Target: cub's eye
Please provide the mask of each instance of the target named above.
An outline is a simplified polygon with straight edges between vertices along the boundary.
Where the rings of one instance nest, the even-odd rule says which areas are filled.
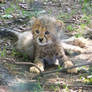
[[[47,35],[51,32],[48,31],[46,31],[45,34]]]
[[[39,34],[39,30],[36,30],[36,33]]]

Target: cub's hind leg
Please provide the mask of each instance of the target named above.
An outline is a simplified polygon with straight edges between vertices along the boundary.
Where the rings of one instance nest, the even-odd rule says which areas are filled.
[[[29,56],[32,61],[34,57],[34,47],[33,40],[33,36],[31,32],[25,32],[21,33],[21,35],[19,37],[17,43],[16,41],[16,46],[17,52],[18,50],[21,54]]]
[[[70,59],[66,56],[64,50],[62,46],[62,44],[59,44],[57,47],[57,51],[60,63],[60,66],[63,62],[64,68],[72,67],[74,65]],[[77,73],[77,68],[72,68],[74,69],[68,69],[67,72],[70,73]]]

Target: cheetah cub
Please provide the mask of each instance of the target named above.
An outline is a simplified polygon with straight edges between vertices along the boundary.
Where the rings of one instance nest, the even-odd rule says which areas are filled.
[[[53,17],[47,16],[41,16],[37,18],[34,18],[34,22],[32,26],[33,43],[34,47],[34,63],[39,67],[41,71],[44,71],[45,64],[44,63],[52,64],[56,62],[57,60],[61,66],[62,65],[66,68],[73,66],[73,64],[71,60],[66,56],[64,50],[60,41],[58,38],[58,32],[59,34],[62,27],[63,27],[63,23],[61,21],[57,20]],[[32,67],[30,67],[30,72],[32,72],[39,73],[40,71],[34,66]],[[77,69],[75,68],[71,69],[68,69],[67,72],[72,73],[77,73]]]
[[[27,31],[22,33],[14,31],[15,30],[9,30],[5,29],[0,30],[0,36],[6,37],[10,36],[14,38],[16,37],[17,39],[15,47],[17,50],[23,54],[24,53],[30,57],[30,61],[31,60],[39,67],[41,71],[44,71],[45,64],[53,64],[57,63],[57,60],[59,64],[64,66],[66,68],[73,66],[73,64],[71,60],[66,56],[63,48],[61,43],[62,43],[60,39],[59,41],[59,37],[63,36],[62,33],[61,28],[62,30],[63,24],[61,21],[57,20],[53,17],[47,16],[41,16],[37,18],[33,18],[32,22],[31,20],[32,26],[31,24],[32,29],[31,31]],[[30,72],[40,73],[40,71],[34,66],[32,67],[30,67]],[[72,73],[77,73],[77,70],[78,69],[75,68],[67,70],[67,72]]]

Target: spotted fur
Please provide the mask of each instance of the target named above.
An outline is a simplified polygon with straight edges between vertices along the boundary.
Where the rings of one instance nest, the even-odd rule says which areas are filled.
[[[7,36],[7,38],[10,34],[10,36],[14,36],[15,38],[15,35],[18,39],[16,43],[16,49],[22,53],[23,55],[23,53],[29,56],[32,61],[33,59],[33,62],[42,70],[40,71],[44,71],[45,64],[56,64],[57,62],[61,65],[62,65],[67,68],[68,67],[74,66],[73,65],[73,64],[71,60],[66,56],[60,40],[59,39],[59,35],[62,35],[62,30],[61,30],[63,26],[63,22],[59,20],[57,20],[53,17],[49,16],[40,16],[42,17],[34,18],[33,17],[31,24],[32,22],[32,30],[30,32],[26,32],[20,33],[13,30],[0,30],[0,35]],[[39,72],[38,68],[37,68],[33,66],[34,67],[30,67],[30,72],[34,72],[39,73]],[[76,68],[72,68],[74,69],[67,70],[68,72],[73,73],[77,73],[77,69]]]
[[[64,50],[61,43],[59,42],[58,35],[57,35],[59,31],[59,34],[62,27],[63,27],[63,23],[61,21],[57,20],[53,17],[45,16],[41,16],[43,17],[35,18],[34,21],[32,28],[33,39],[34,49],[34,63],[38,65],[37,66],[42,70],[40,71],[44,71],[44,63],[52,64],[56,62],[58,60],[60,65],[62,65],[67,68],[68,67],[74,66],[73,65],[73,64],[69,58],[65,55]],[[30,67],[30,72],[34,72],[39,73],[39,71],[36,67],[32,66],[34,67]],[[71,73],[76,73],[77,71],[77,69],[75,68],[67,71]]]

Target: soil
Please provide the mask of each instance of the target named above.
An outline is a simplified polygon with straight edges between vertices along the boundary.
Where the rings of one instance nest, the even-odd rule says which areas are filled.
[[[87,66],[79,68],[80,69],[84,69],[84,74],[83,71],[77,74],[69,74],[65,72],[57,72],[42,76],[36,77],[38,75],[30,73],[29,70],[30,65],[17,65],[12,62],[30,62],[30,60],[26,58],[26,59],[22,56],[21,55],[17,56],[16,57],[13,51],[14,49],[14,40],[12,40],[12,37],[6,38],[0,37],[0,49],[1,47],[0,54],[0,92],[46,92],[70,92],[91,92],[92,88],[92,85],[89,85],[85,84],[81,77],[82,76],[84,77],[88,75],[88,72],[89,66]],[[26,10],[31,10],[31,12],[35,12],[36,11],[40,12],[40,14],[49,14],[54,16],[59,19],[61,19],[64,21],[65,25],[65,27],[70,24],[73,25],[77,23],[79,23],[81,15],[82,16],[83,16],[81,3],[80,5],[78,1],[79,0],[46,0],[44,3],[43,0],[32,3],[29,6],[28,2],[22,3],[19,2],[20,6]],[[16,16],[18,15],[14,13],[13,18],[8,19],[4,19],[0,20],[0,30],[6,28],[8,29],[9,28],[19,32],[30,31],[29,18],[29,17],[22,16],[20,13],[20,16],[22,17]],[[92,40],[90,39],[92,36],[91,34],[89,38],[89,36],[84,39],[88,39],[86,43],[85,41],[86,47],[84,47],[85,51],[85,53],[79,53],[77,54],[74,52],[69,51],[69,56],[68,56],[75,64],[76,65],[92,62]],[[4,10],[10,6],[11,1],[9,1],[4,4],[1,4],[0,7],[0,13],[3,17],[4,13]],[[74,32],[70,32],[65,28],[64,32],[65,34],[64,36],[68,38],[69,38],[74,35]],[[57,67],[51,66],[50,66],[44,71],[51,71],[57,69]],[[86,30],[92,30],[90,27]],[[60,14],[67,14],[61,16]],[[19,13],[21,11],[20,9]],[[88,14],[90,13],[89,11]],[[35,10],[34,8],[35,6]]]

